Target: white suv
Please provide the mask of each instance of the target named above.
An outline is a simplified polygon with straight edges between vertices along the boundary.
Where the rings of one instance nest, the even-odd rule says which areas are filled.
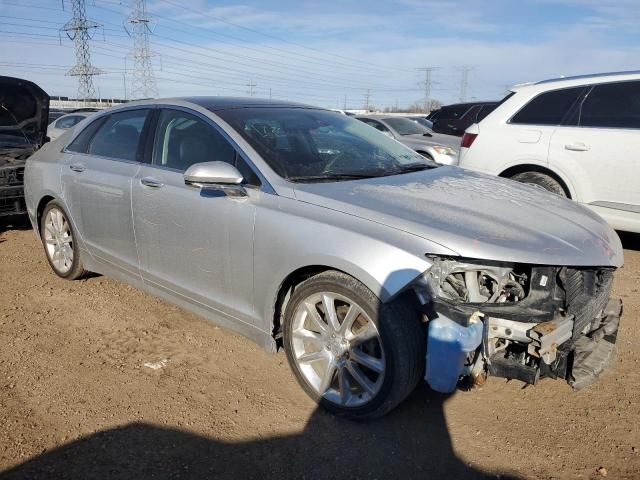
[[[459,157],[460,166],[537,185],[585,204],[597,212],[615,228],[620,230],[640,232],[640,72],[623,72],[556,79],[516,86],[497,108],[479,123],[469,127],[463,137]]]

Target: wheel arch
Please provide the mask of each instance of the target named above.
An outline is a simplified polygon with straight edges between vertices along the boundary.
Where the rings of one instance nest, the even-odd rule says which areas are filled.
[[[500,173],[498,176],[505,178],[510,178],[520,173],[531,172],[535,172],[548,175],[558,182],[566,193],[568,198],[572,199],[575,198],[575,194],[570,187],[568,182],[562,177],[554,171],[546,167],[534,164],[519,164],[510,167]]]
[[[416,270],[404,269],[394,272],[387,277],[389,284],[385,286],[385,282],[380,283],[374,277],[363,271],[355,272],[359,268],[339,268],[326,263],[321,263],[299,267],[291,272],[280,282],[274,299],[271,320],[271,333],[276,342],[276,348],[280,348],[282,344],[282,333],[281,329],[283,318],[288,302],[295,287],[308,278],[329,271],[339,272],[349,276],[361,283],[370,290],[384,303],[391,301],[404,291],[406,286],[422,273]]]
[[[51,195],[44,195],[39,201],[36,208],[36,224],[35,226],[37,230],[38,234],[40,234],[40,227],[43,213],[46,206],[49,203],[53,200],[57,199]]]

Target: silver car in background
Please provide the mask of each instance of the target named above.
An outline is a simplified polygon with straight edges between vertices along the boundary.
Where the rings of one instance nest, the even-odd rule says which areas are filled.
[[[412,119],[400,116],[378,115],[361,115],[356,118],[382,132],[391,138],[395,139],[426,157],[444,165],[456,165],[460,141],[458,137],[436,133]]]
[[[488,374],[535,383],[540,377],[563,378],[577,388],[593,382],[613,353],[621,305],[609,299],[614,270],[624,263],[617,234],[596,215],[574,203],[534,187],[437,164],[353,118],[318,108],[267,100],[200,97],[135,102],[95,114],[56,141],[48,143],[28,160],[24,179],[28,213],[54,273],[73,280],[90,271],[120,279],[249,337],[270,351],[285,350],[292,369],[303,389],[326,409],[348,418],[363,419],[384,415],[406,398],[423,377],[437,391],[450,392],[464,379],[482,383]]]

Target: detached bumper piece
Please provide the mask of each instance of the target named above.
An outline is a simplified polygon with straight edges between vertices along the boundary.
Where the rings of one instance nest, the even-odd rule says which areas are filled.
[[[611,299],[604,310],[604,315],[599,326],[588,334],[578,338],[574,343],[573,362],[567,378],[568,383],[575,389],[580,389],[588,386],[595,382],[603,371],[610,365],[615,356],[615,346],[620,319],[623,309],[621,299]]]

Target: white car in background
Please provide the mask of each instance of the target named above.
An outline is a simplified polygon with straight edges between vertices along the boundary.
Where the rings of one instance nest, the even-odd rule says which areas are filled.
[[[465,168],[493,174],[536,185],[589,206],[617,229],[640,233],[640,71],[589,75],[551,80],[516,86],[497,108],[478,124],[470,126],[463,137],[459,157],[459,165]]]
[[[47,136],[53,141],[71,128],[73,127],[92,114],[92,112],[76,112],[61,116],[50,124],[47,129]]]

